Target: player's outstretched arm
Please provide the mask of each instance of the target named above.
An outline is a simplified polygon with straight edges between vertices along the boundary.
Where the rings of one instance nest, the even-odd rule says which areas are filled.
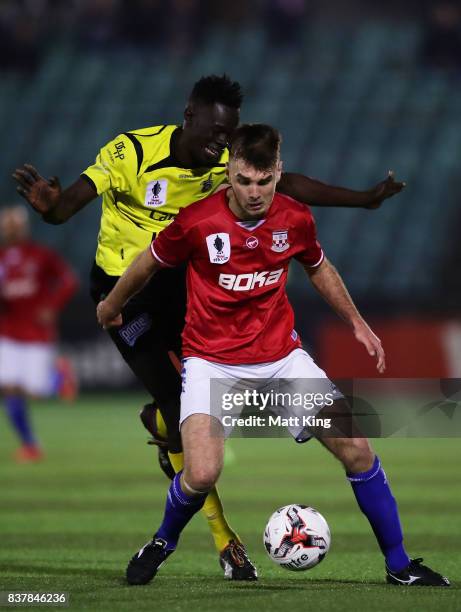
[[[141,290],[146,283],[158,269],[162,267],[160,263],[153,257],[149,246],[146,250],[139,254],[119,279],[109,294],[97,306],[96,312],[98,323],[105,329],[122,324],[122,319],[121,310],[131,297]]]
[[[357,191],[329,185],[300,174],[290,173],[282,173],[281,179],[277,185],[277,191],[290,196],[299,201],[310,205],[319,206],[358,207],[371,209],[378,208],[384,200],[400,193],[407,184],[395,181],[393,172],[389,171],[387,178],[368,190],[364,191]]]
[[[342,318],[351,326],[356,340],[363,344],[370,355],[376,357],[377,361],[377,369],[379,373],[383,373],[385,369],[385,355],[380,340],[373,332],[358,311],[340,276],[332,264],[325,258],[321,264],[316,268],[310,268],[306,266],[305,269],[312,283],[321,296],[325,299],[336,312]]]
[[[66,221],[97,196],[95,189],[84,179],[80,178],[69,187],[63,191],[57,177],[53,177],[48,180],[41,176],[31,164],[24,164],[23,168],[17,168],[13,174],[13,178],[18,182],[17,191],[42,217],[47,223],[60,224]]]

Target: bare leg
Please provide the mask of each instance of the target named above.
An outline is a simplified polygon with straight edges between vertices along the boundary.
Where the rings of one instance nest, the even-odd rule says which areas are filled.
[[[352,474],[365,472],[371,469],[375,458],[375,455],[367,438],[342,438],[324,437],[319,440],[343,465],[345,470],[348,474]]]
[[[224,438],[222,430],[215,417],[203,414],[193,414],[184,421],[181,428],[181,433],[184,455],[184,468],[181,480],[181,488],[189,496],[210,491],[218,479],[223,466],[224,450]]]

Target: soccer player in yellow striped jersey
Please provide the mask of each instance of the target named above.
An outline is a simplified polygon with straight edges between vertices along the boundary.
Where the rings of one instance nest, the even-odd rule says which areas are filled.
[[[242,96],[240,86],[225,76],[210,75],[195,82],[186,106],[182,125],[156,126],[121,134],[101,149],[95,164],[86,169],[72,185],[63,191],[56,178],[46,180],[28,163],[14,172],[19,192],[47,223],[62,224],[99,195],[103,195],[103,207],[96,259],[91,272],[91,291],[95,304],[110,291],[124,270],[138,254],[146,248],[153,236],[173,220],[179,209],[212,193],[223,182],[227,155],[227,145],[238,123]],[[107,331],[125,360],[158,404],[164,421],[158,419],[155,404],[146,405],[141,415],[144,424],[159,442],[167,445],[169,458],[176,472],[182,468],[181,440],[178,429],[181,381],[174,364],[181,350],[180,335],[183,327],[186,301],[184,271],[176,268],[161,271],[123,308],[123,327]],[[399,192],[405,185],[394,181],[392,176],[363,192],[330,186],[299,174],[283,173],[277,187],[279,191],[311,205],[378,207],[383,200]],[[217,492],[211,491],[204,508],[226,578],[237,580],[254,580],[258,575],[237,535],[226,521]],[[159,447],[159,458],[164,471],[173,476],[163,449]]]
[[[181,126],[164,125],[127,132],[118,136],[101,149],[95,164],[89,167],[82,175],[102,198],[102,216],[96,256],[96,264],[109,275],[120,276],[133,259],[148,245],[153,236],[169,225],[180,209],[213,193],[225,180],[226,165],[229,151],[224,147],[215,165],[198,168],[185,168],[178,166],[171,150]]]

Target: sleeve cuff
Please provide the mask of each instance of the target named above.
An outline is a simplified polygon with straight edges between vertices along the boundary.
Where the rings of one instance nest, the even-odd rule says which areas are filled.
[[[322,262],[324,259],[324,254],[322,249],[320,259],[314,264],[308,264],[308,267],[311,268],[315,268],[319,266]]]
[[[98,194],[99,196],[98,190],[94,182],[87,174],[83,173],[80,175],[82,179],[83,179],[93,188],[97,195]]]
[[[166,267],[173,268],[171,267],[175,267],[174,265],[167,262],[162,259],[156,252],[154,248],[154,244],[152,241],[150,249],[152,256],[161,264]]]

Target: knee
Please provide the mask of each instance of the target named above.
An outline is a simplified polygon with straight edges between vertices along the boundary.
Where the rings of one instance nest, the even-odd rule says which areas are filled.
[[[219,466],[190,466],[189,468],[185,468],[183,474],[184,480],[189,487],[198,492],[207,492],[211,490],[217,482],[220,472]]]
[[[342,462],[345,469],[348,473],[356,474],[366,472],[372,468],[375,456],[370,444],[366,438],[351,438],[345,440],[343,444],[341,444],[337,455],[338,459]]]

